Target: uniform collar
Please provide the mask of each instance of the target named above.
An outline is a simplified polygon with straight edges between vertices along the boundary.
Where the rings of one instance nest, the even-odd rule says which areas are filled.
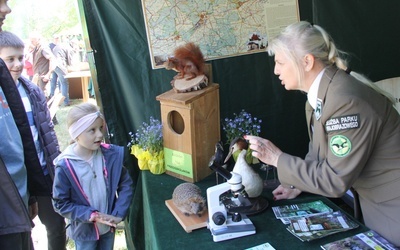
[[[315,109],[317,105],[317,100],[318,92],[320,84],[325,68],[324,69],[320,71],[320,72],[314,80],[307,94],[308,101],[313,109]]]

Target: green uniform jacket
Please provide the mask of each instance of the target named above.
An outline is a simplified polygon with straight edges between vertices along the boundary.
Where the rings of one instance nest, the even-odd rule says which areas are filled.
[[[398,234],[400,230],[400,115],[388,99],[371,88],[360,82],[347,73],[333,66],[326,69],[320,83],[316,110],[314,111],[307,101],[306,106],[306,116],[309,127],[313,126],[313,133],[309,130],[310,138],[309,151],[304,160],[284,153],[279,157],[277,169],[279,178],[283,186],[294,186],[302,191],[318,194],[329,197],[341,197],[352,185],[359,194],[365,224],[379,233],[396,245],[400,245],[400,238]]]

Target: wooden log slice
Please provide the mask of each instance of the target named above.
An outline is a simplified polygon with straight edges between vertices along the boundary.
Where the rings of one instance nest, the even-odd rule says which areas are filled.
[[[182,93],[194,91],[202,89],[208,86],[208,80],[207,76],[203,74],[204,75],[199,75],[196,77],[190,80],[186,80],[187,76],[185,78],[179,79],[176,78],[170,82],[173,87],[174,91],[178,93]]]

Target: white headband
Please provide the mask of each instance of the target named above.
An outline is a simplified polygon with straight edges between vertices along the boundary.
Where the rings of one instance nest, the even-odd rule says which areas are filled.
[[[77,121],[71,125],[70,126],[68,130],[71,137],[74,140],[83,132],[93,124],[98,117],[102,118],[104,120],[99,110],[97,112],[86,115],[82,117]]]

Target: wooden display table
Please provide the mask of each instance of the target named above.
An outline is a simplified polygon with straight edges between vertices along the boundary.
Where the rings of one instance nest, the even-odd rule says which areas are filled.
[[[320,200],[329,206],[335,211],[341,211],[351,218],[354,218],[327,198],[321,196],[303,193],[295,199],[274,201],[273,199],[272,190],[264,190],[261,196],[268,200],[269,206],[266,210],[258,214],[249,216],[256,229],[256,234],[220,242],[214,242],[210,230],[205,227],[193,230],[191,233],[187,233],[179,222],[165,204],[165,200],[171,199],[174,189],[184,181],[166,174],[159,175],[155,175],[148,171],[141,171],[141,176],[139,180],[136,192],[142,192],[142,195],[135,195],[135,199],[132,203],[132,209],[140,219],[131,219],[129,226],[134,229],[137,236],[132,240],[142,249],[162,250],[179,249],[202,250],[207,249],[220,250],[233,249],[245,249],[259,245],[268,242],[277,250],[284,249],[294,249],[321,250],[320,245],[350,236],[359,233],[367,231],[369,229],[361,224],[358,228],[344,232],[335,234],[309,242],[302,242],[285,229],[288,227],[275,217],[271,207],[275,206],[288,205]],[[211,175],[196,183],[201,189],[205,197],[207,188],[216,185],[215,175]],[[265,172],[260,172],[261,178],[265,178]],[[137,224],[141,220],[144,226]]]

